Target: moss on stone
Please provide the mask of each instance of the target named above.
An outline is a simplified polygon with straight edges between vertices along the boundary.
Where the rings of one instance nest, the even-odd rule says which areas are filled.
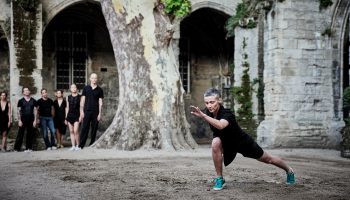
[[[241,86],[236,86],[232,88],[232,94],[235,101],[238,105],[238,109],[235,111],[237,122],[239,123],[243,130],[245,130],[248,134],[254,138],[256,138],[256,134],[257,124],[256,120],[254,119],[254,115],[252,109],[253,104],[252,101],[252,95],[253,91],[252,86],[253,85],[250,80],[249,71],[248,55],[245,51],[247,45],[245,37],[242,44],[243,50],[244,51],[242,57],[243,57],[243,61],[242,65],[243,69],[243,74],[241,78]]]
[[[249,28],[247,29],[256,28],[257,26],[257,22],[258,16],[262,13],[270,11],[273,5],[274,1],[272,0],[244,0],[236,6],[236,13],[227,20],[225,28],[226,28],[227,32],[227,37],[231,37],[234,36],[234,31],[237,26],[239,26],[243,28]]]
[[[320,1],[320,5],[319,6],[320,10],[325,9],[332,5],[333,4],[332,0],[318,0]]]
[[[16,16],[13,20],[13,27],[14,41],[16,49],[17,63],[17,67],[20,72],[19,81],[19,85],[29,87],[33,93],[37,93],[37,88],[35,87],[34,80],[32,76],[33,71],[37,68],[36,63],[36,51],[34,43],[36,39],[37,31],[37,8],[39,4],[38,0],[13,0],[13,15]]]

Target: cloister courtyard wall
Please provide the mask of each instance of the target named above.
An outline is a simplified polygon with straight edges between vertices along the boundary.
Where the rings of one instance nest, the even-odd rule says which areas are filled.
[[[343,91],[349,84],[349,2],[345,0],[334,0],[332,5],[321,9],[319,0],[287,0],[274,2],[270,10],[258,17],[256,28],[247,29],[239,27],[235,29],[235,37],[226,38],[224,26],[227,19],[235,13],[237,5],[242,1],[234,0],[192,0],[192,13],[182,19],[175,19],[172,45],[176,53],[183,85],[186,92],[184,96],[187,105],[197,105],[204,107],[202,94],[208,87],[217,87],[223,91],[224,106],[237,109],[239,105],[232,98],[230,88],[240,85],[244,69],[242,63],[249,62],[249,73],[252,84],[257,78],[262,81],[264,88],[262,97],[258,95],[255,89],[252,95],[253,109],[257,123],[257,142],[265,147],[304,147],[337,148],[341,140],[340,130],[344,126],[342,100]],[[18,7],[11,1],[0,1],[0,90],[7,90],[13,107],[14,120],[17,120],[16,102],[21,96],[21,90],[25,83],[31,87],[35,98],[40,98],[40,89],[44,87],[48,89],[51,99],[56,89],[64,89],[67,95],[69,84],[76,81],[82,84],[88,83],[88,74],[95,71],[99,76],[99,83],[105,92],[105,101],[103,109],[104,120],[99,128],[99,136],[107,129],[118,107],[119,85],[116,64],[108,32],[98,0],[40,0],[34,18],[28,18],[35,27],[35,34],[32,38],[35,66],[29,74],[24,74],[25,68],[19,64],[21,48],[18,42],[19,33],[15,27]],[[185,108],[187,119],[191,125],[191,133],[198,142],[210,142],[211,134],[206,124],[191,116],[188,107]],[[65,53],[70,54],[65,69]],[[79,72],[79,77],[73,77]],[[64,73],[66,68],[70,72]]]

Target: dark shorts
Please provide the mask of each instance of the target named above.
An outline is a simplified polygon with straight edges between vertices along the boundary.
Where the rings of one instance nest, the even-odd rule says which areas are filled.
[[[79,122],[79,116],[75,115],[68,115],[66,119],[71,125],[74,125],[75,122]]]
[[[253,158],[254,159],[260,159],[264,152],[262,148],[255,142],[253,138],[251,138],[248,134],[244,134],[239,140],[240,141],[232,146],[229,146],[227,150],[231,150],[228,152],[237,153],[235,152],[240,153],[245,157]],[[216,135],[212,136],[214,137],[214,138],[219,136]],[[226,143],[229,145],[230,142]],[[224,153],[225,151],[225,146],[224,148]],[[220,139],[222,140],[221,136]]]
[[[260,159],[264,152],[262,148],[255,142],[253,138],[252,138],[247,134],[242,137],[242,140],[238,146],[237,151],[237,152],[242,154],[245,157],[253,158],[254,159]]]

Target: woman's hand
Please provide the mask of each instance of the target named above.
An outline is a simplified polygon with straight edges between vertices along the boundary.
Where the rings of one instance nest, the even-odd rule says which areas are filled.
[[[205,114],[201,111],[199,107],[194,106],[190,106],[191,110],[191,114],[192,114],[198,117],[203,118],[204,118]]]

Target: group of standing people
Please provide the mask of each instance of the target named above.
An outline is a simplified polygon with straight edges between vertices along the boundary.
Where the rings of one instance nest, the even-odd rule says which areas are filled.
[[[84,87],[81,96],[78,92],[77,86],[73,83],[70,87],[71,94],[65,98],[63,90],[57,90],[55,93],[56,98],[54,101],[48,97],[47,89],[41,89],[41,98],[37,100],[31,97],[31,93],[29,87],[23,87],[22,90],[23,97],[17,102],[18,112],[18,132],[14,147],[14,151],[21,151],[24,135],[26,132],[26,143],[25,152],[31,152],[33,149],[34,129],[40,124],[41,131],[47,150],[52,150],[63,147],[64,136],[68,125],[72,147],[68,150],[75,151],[81,150],[84,147],[87,140],[90,127],[92,127],[90,145],[95,142],[98,124],[101,119],[101,114],[104,95],[102,90],[97,84],[97,74],[93,72],[90,76],[90,84]],[[7,100],[7,92],[1,92],[1,102],[0,129],[2,136],[2,151],[6,151],[6,140],[12,121],[12,115],[11,105]],[[82,123],[81,133],[79,134],[79,124]],[[56,135],[57,142],[54,140]]]

